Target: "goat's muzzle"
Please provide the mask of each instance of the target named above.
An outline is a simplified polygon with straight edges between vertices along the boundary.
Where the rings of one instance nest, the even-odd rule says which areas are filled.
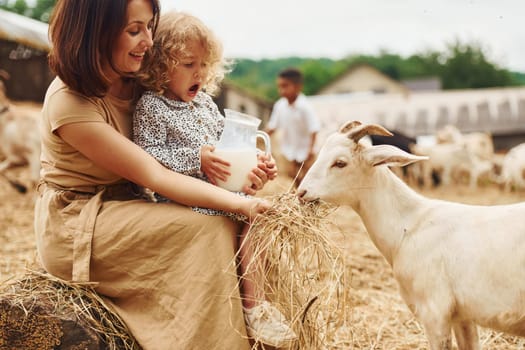
[[[319,202],[319,198],[312,198],[308,199],[306,195],[307,195],[307,190],[305,189],[301,189],[297,194],[298,197],[300,202],[304,204],[306,203],[310,203]]]

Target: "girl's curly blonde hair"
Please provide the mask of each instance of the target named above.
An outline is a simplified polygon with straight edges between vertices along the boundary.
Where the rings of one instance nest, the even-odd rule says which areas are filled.
[[[223,57],[223,49],[222,44],[210,29],[199,19],[187,13],[175,11],[171,11],[161,16],[155,37],[153,47],[146,53],[143,64],[138,76],[142,86],[146,89],[162,94],[167,90],[170,74],[177,66],[185,55],[188,46],[195,42],[200,43],[206,52],[205,60],[207,67],[207,75],[204,79],[203,88],[208,94],[213,95],[218,89],[220,83],[224,77],[230,70],[231,62]]]

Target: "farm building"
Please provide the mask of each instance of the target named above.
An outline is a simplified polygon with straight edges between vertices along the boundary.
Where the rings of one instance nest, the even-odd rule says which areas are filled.
[[[225,108],[236,110],[260,118],[262,121],[261,127],[263,127],[269,119],[272,108],[272,103],[264,99],[254,95],[230,82],[224,82],[221,87],[221,91],[214,99],[222,113]]]
[[[389,93],[408,93],[409,89],[401,83],[387,76],[374,67],[365,63],[353,65],[345,72],[319,90],[318,95],[340,94],[368,91],[378,94]]]
[[[47,35],[48,31],[48,25],[42,22],[7,11],[0,10],[0,69],[8,73],[9,78],[4,80],[8,97],[14,100],[24,100],[38,102],[43,101],[46,89],[54,76],[49,70],[47,60],[47,54],[49,50],[49,43]]]
[[[321,119],[323,130],[320,138],[333,131],[346,120],[353,119],[382,124],[391,130],[398,131],[412,137],[434,135],[436,131],[448,124],[456,125],[460,131],[465,133],[479,131],[490,133],[497,150],[506,150],[519,143],[525,142],[525,87],[475,89],[461,90],[441,90],[441,85],[438,79],[434,77],[399,82],[390,78],[372,66],[365,64],[358,64],[352,66],[339,77],[329,84],[316,95],[309,98]]]
[[[525,142],[525,87],[514,87],[510,88],[498,88],[420,92],[407,94],[403,93],[375,94],[371,92],[366,92],[310,96],[309,98],[320,117],[323,127],[323,134],[333,131],[346,120],[357,119],[367,122],[378,123],[392,130],[398,131],[413,137],[432,135],[439,129],[448,124],[453,124],[465,133],[477,131],[488,132],[493,136],[494,143],[497,150],[505,150],[519,143]]]

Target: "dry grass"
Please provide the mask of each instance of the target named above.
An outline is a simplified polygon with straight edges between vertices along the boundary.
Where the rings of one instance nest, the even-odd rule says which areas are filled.
[[[36,257],[35,242],[35,238],[33,232],[33,225],[34,191],[31,191],[26,194],[20,194],[0,176],[0,283],[23,274],[26,267],[33,266]],[[10,178],[16,178],[21,182],[25,184],[29,183],[29,173],[25,167],[20,167],[8,171]]]
[[[400,298],[397,285],[392,276],[391,269],[369,239],[359,217],[349,208],[340,208],[324,216],[319,214],[322,225],[332,225],[324,231],[326,242],[318,241],[318,248],[325,244],[326,251],[332,251],[334,245],[341,254],[344,262],[344,274],[327,272],[318,274],[320,280],[327,278],[334,284],[347,286],[345,292],[331,292],[331,301],[345,306],[343,316],[347,321],[346,326],[339,329],[338,340],[333,342],[332,348],[382,350],[428,349],[423,330]],[[33,210],[33,193],[21,195],[0,179],[0,280],[4,285],[8,279],[23,276],[26,266],[32,266],[35,258],[35,244],[32,230]],[[486,186],[474,191],[461,187],[442,188],[424,191],[427,196],[475,204],[498,204],[515,202],[525,200],[525,192],[504,194],[494,187]],[[481,330],[481,338],[484,349],[497,350],[525,350],[525,339],[505,335],[487,330]],[[324,297],[315,298],[316,294],[330,293],[328,287],[325,292],[316,290],[316,283],[310,286],[314,291],[298,300],[290,314],[298,320],[305,314],[313,321],[320,312],[321,302],[325,302]],[[279,178],[267,186],[261,196],[271,196],[289,191],[289,180]],[[17,175],[23,183],[28,176],[24,167],[9,171],[10,175]],[[320,266],[329,266],[335,261],[338,269],[340,264],[334,255],[325,257]],[[298,328],[306,340],[311,338],[302,329]],[[282,237],[282,245],[288,242]],[[274,268],[284,269],[280,264]],[[322,250],[318,249],[319,254],[323,254]],[[322,334],[318,339],[325,339]],[[335,276],[341,276],[340,281]]]
[[[325,204],[317,205],[301,205],[293,193],[284,193],[267,198],[273,202],[272,209],[257,218],[250,228],[248,238],[254,250],[252,263],[248,270],[263,272],[256,275],[265,276],[257,282],[259,290],[265,290],[266,297],[286,315],[298,337],[293,349],[325,349],[346,348],[341,344],[337,344],[340,330],[348,327],[346,314],[349,309],[347,302],[346,273],[344,257],[341,251],[329,237],[330,224],[327,218],[335,208]]]
[[[12,306],[22,309],[26,315],[30,314],[33,306],[40,306],[43,300],[54,315],[68,315],[73,314],[83,324],[87,324],[102,339],[108,350],[140,350],[141,348],[129,334],[130,334],[124,323],[116,313],[110,311],[111,309],[89,284],[67,283],[44,272],[36,271],[27,271],[22,278],[2,287],[0,294],[5,300],[9,300]]]

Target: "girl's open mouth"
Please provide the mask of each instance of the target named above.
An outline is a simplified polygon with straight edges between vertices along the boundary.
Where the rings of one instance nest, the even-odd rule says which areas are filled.
[[[198,92],[199,88],[199,84],[194,84],[196,85],[192,85],[189,90],[190,93],[195,94]]]

